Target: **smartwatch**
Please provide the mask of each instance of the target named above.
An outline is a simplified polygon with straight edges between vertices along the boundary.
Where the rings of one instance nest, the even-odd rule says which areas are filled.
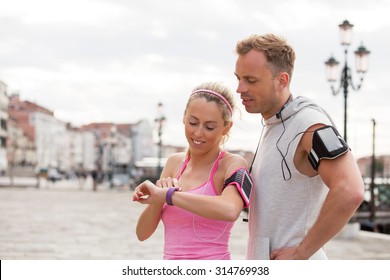
[[[181,189],[178,187],[169,187],[167,192],[166,195],[166,203],[171,206],[173,206],[172,198],[173,194],[175,191],[179,191]]]

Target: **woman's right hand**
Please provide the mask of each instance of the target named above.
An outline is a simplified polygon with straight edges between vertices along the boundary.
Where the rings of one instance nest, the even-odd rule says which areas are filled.
[[[149,180],[143,182],[136,187],[133,192],[132,199],[134,201],[139,201],[149,195],[147,188],[144,188],[144,184],[150,181],[147,181]]]
[[[179,184],[177,179],[175,178],[168,177],[166,178],[159,178],[161,179],[157,180],[156,185],[161,188],[178,187],[179,187]]]
[[[133,201],[136,201],[142,204],[161,204],[165,203],[165,199],[167,191],[167,188],[162,188],[157,186],[148,180],[146,180],[135,188],[134,192],[132,197]]]

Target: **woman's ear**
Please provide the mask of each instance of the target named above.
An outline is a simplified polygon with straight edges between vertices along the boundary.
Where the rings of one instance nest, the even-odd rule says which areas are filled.
[[[223,135],[227,135],[229,132],[233,124],[232,120],[231,122],[230,120],[229,122],[225,127],[223,131]]]

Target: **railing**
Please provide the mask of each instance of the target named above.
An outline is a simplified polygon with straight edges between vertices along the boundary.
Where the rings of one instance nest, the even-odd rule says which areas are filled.
[[[383,224],[390,224],[390,209],[386,210],[377,211],[375,212],[374,223]],[[372,222],[371,219],[371,212],[367,211],[357,211],[354,216],[355,220],[361,223],[367,223]]]

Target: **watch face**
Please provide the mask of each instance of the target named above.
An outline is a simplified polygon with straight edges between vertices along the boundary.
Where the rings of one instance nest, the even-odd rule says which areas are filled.
[[[331,127],[328,127],[324,129],[317,130],[318,135],[321,139],[323,143],[328,151],[328,152],[332,152],[337,150],[343,148],[343,145],[339,138],[339,137],[336,133]]]

